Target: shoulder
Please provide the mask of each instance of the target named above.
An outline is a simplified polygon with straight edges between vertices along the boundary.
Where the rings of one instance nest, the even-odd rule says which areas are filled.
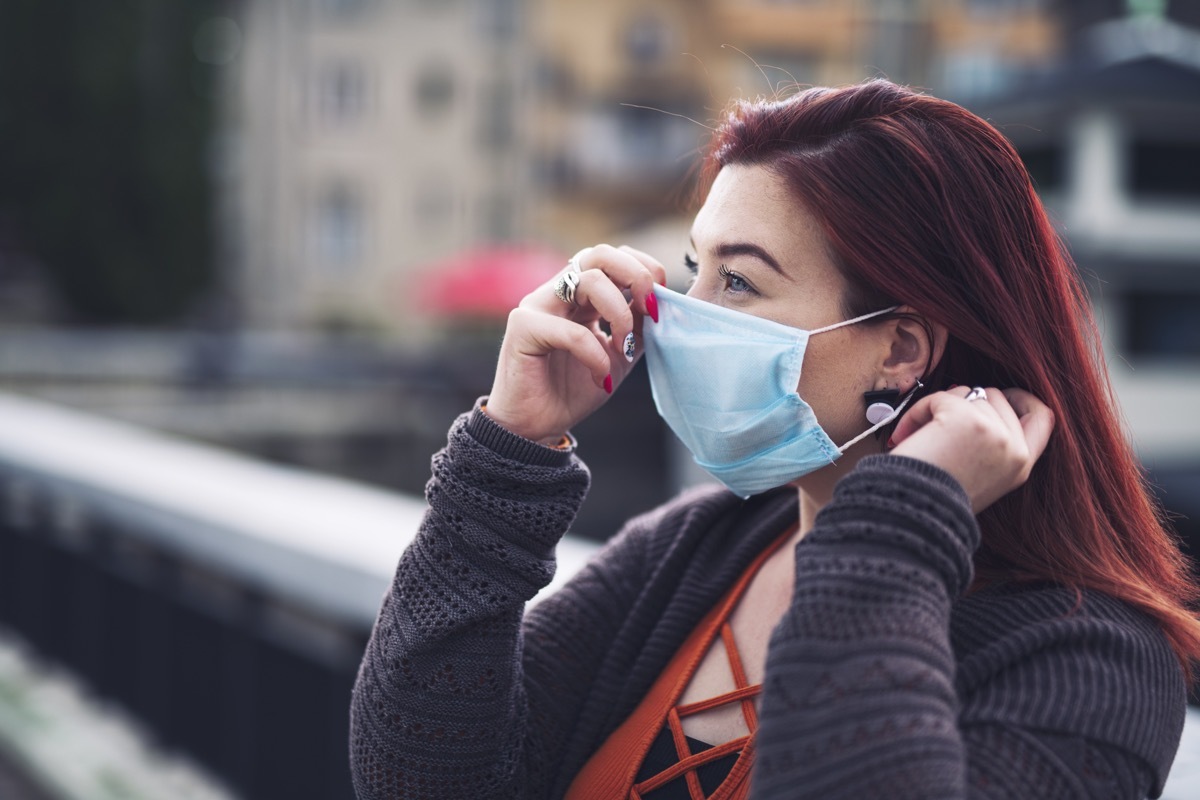
[[[1148,617],[1130,605],[1100,592],[1043,583],[999,586],[975,592],[955,604],[950,632],[958,664],[956,682],[964,724],[1000,724],[1034,728],[1055,733],[1080,736],[1134,753],[1164,776],[1177,749],[1186,707],[1186,688],[1182,669],[1162,630]]]
[[[961,599],[954,607],[952,622],[953,643],[960,660],[960,680],[968,684],[977,677],[963,662],[988,670],[1003,668],[1035,651],[1051,649],[1064,651],[1081,661],[1098,661],[1108,658],[1135,659],[1147,666],[1181,674],[1178,662],[1163,632],[1153,620],[1129,604],[1101,592],[1087,589],[1079,591],[1049,582],[1026,584],[1006,584],[977,591]]]
[[[769,492],[743,500],[720,486],[707,484],[684,490],[666,503],[630,519],[618,535],[618,539],[630,537],[641,540],[648,553],[658,555],[672,548],[682,546],[692,547],[710,539],[710,546],[734,545],[740,539],[756,540],[762,536],[776,535],[798,517],[797,492],[786,488]],[[735,529],[739,536],[724,535]]]

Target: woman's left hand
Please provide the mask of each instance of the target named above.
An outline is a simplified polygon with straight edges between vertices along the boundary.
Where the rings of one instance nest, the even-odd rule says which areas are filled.
[[[1040,400],[1024,390],[986,387],[986,399],[965,400],[971,390],[966,387],[957,387],[922,398],[901,418],[892,437],[893,453],[927,461],[947,471],[963,485],[976,514],[1026,481],[1035,463],[1045,450],[1055,422],[1053,412]]]

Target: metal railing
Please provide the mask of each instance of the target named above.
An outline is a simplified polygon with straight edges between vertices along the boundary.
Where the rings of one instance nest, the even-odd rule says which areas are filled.
[[[185,751],[246,798],[353,798],[347,763],[349,693],[366,638],[400,552],[416,530],[425,507],[422,501],[296,470],[274,466],[28,400],[0,394],[0,622],[18,631],[43,654],[75,671],[100,694],[123,705],[147,724],[166,747]],[[571,541],[561,549],[563,581],[595,546]]]

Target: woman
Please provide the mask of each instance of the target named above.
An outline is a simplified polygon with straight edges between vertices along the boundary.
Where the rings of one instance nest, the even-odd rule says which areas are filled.
[[[1184,561],[1159,521],[1117,422],[1085,296],[1014,151],[994,128],[953,104],[875,81],[841,89],[811,89],[781,101],[737,104],[718,130],[705,159],[706,197],[693,226],[693,285],[685,297],[661,287],[665,270],[647,254],[602,245],[581,252],[558,280],[535,291],[511,314],[491,395],[456,422],[434,462],[426,521],[401,561],[363,661],[353,701],[352,761],[359,798],[1022,797],[1139,798],[1160,793],[1182,730],[1189,661],[1200,655],[1200,635]],[[578,577],[526,614],[522,606],[554,573],[554,545],[573,520],[589,481],[568,431],[604,403],[644,348],[659,411],[723,487],[699,488],[628,524]]]

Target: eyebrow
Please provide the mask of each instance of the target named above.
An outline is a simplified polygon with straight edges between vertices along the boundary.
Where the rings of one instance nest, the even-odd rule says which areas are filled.
[[[783,277],[792,279],[783,269],[777,260],[761,246],[748,242],[728,242],[719,244],[714,251],[718,258],[725,259],[737,256],[750,256],[758,259]],[[693,249],[696,249],[693,237],[691,241]]]

